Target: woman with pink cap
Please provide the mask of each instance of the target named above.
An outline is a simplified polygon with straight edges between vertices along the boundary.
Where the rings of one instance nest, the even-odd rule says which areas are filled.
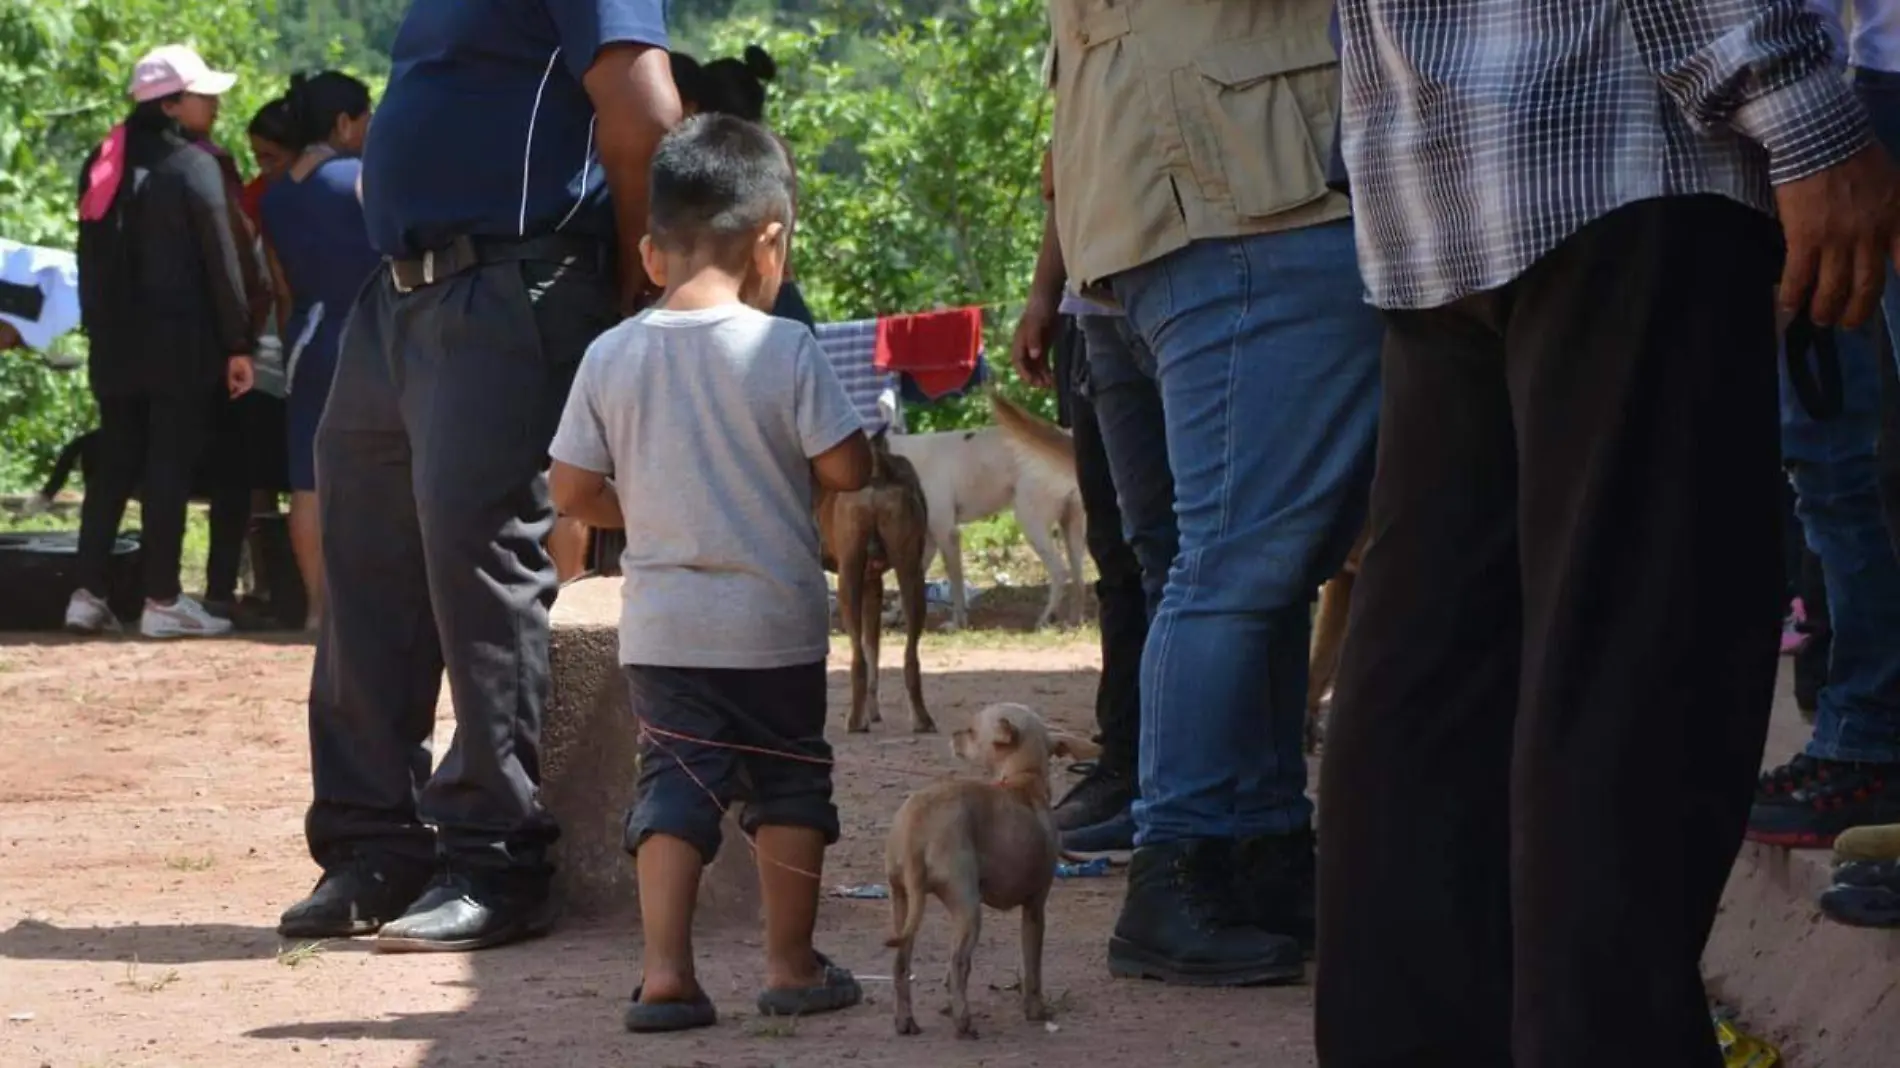
[[[233,86],[236,76],[211,69],[194,50],[172,44],[140,58],[131,79],[132,113],[89,158],[81,178],[78,255],[82,320],[91,340],[89,378],[100,412],[100,455],[82,506],[77,568],[79,585],[67,607],[66,626],[84,634],[119,628],[106,602],[107,566],[126,503],[136,490],[142,504],[143,635],[160,638],[218,635],[232,628],[180,590],[179,565],[188,496],[216,403],[250,389],[255,329],[245,287],[243,238],[235,231],[223,173],[212,155],[195,147],[217,119],[219,96]]]

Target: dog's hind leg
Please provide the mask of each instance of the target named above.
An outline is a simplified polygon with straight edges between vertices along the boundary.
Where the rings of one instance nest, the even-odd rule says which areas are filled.
[[[851,645],[851,703],[846,728],[851,732],[864,732],[870,728],[865,713],[866,665],[862,637],[863,621],[860,609],[865,567],[865,550],[861,544],[854,544],[840,552],[838,563],[838,605],[842,627]]]
[[[895,1032],[901,1036],[917,1035],[922,1031],[914,1017],[910,975],[915,937],[915,932],[904,933],[904,919],[910,907],[909,897],[912,892],[900,877],[890,879],[891,902],[895,925],[898,929],[893,970],[894,1002],[893,1011]],[[921,886],[913,892],[921,894],[926,892]]]
[[[1044,1022],[1052,1015],[1042,993],[1042,960],[1046,915],[1046,893],[1022,905],[1022,997],[1025,1019],[1031,1022]]]
[[[882,573],[874,570],[865,579],[862,585],[861,600],[858,614],[861,631],[860,647],[866,666],[866,700],[869,722],[878,723],[882,721],[878,687],[880,673],[880,653],[884,587]]]
[[[926,610],[924,574],[921,566],[913,567],[899,562],[895,564],[905,620],[904,682],[910,705],[913,731],[917,733],[935,733],[936,726],[926,707],[922,689],[919,644],[926,620]]]
[[[977,1037],[971,1018],[968,1000],[968,984],[975,949],[980,935],[982,904],[973,872],[970,879],[950,879],[944,887],[941,897],[952,917],[955,930],[955,941],[949,975],[952,1018],[958,1038],[973,1039]]]

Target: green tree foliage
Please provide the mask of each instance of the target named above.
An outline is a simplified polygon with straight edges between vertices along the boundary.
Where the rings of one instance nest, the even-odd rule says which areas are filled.
[[[897,5],[861,6],[857,18],[832,15],[798,28],[742,17],[711,26],[699,42],[688,37],[680,45],[703,59],[737,54],[754,42],[771,51],[780,70],[766,120],[792,144],[800,170],[801,200],[794,259],[804,291],[821,321],[970,305],[985,306],[991,363],[1012,393],[1018,392],[1005,358],[1007,341],[1031,274],[1043,217],[1038,178],[1041,149],[1048,136],[1049,106],[1039,78],[1048,27],[1042,0],[970,0],[951,14],[910,20]],[[966,401],[913,412],[912,427],[958,426],[984,417]]]
[[[213,65],[240,73],[240,82],[226,100],[216,137],[226,146],[243,149],[243,130],[255,108],[281,88],[281,79],[263,77],[276,42],[268,27],[275,14],[273,0],[234,0],[181,4],[173,0],[0,0],[0,236],[22,242],[70,248],[74,237],[76,192],[80,168],[89,152],[128,108],[124,93],[133,63],[147,48],[178,41],[196,46]],[[0,353],[0,489],[12,490],[33,484],[67,441],[96,419],[83,374],[54,372],[35,357]]]
[[[763,44],[779,62],[768,120],[794,147],[802,181],[796,260],[802,284],[820,319],[843,319],[975,304],[986,307],[991,361],[1012,393],[1021,393],[1002,357],[1036,254],[1042,216],[1036,178],[1050,113],[1038,79],[1047,26],[1041,0],[673,0],[672,13],[678,46],[704,59],[737,54],[749,43]],[[294,70],[335,66],[363,73],[378,87],[406,0],[0,0],[0,237],[70,248],[78,171],[86,155],[126,108],[123,89],[137,55],[157,43],[193,43],[211,63],[241,75],[226,101],[216,137],[248,164],[243,126]],[[61,446],[94,420],[82,373],[54,373],[35,357],[0,355],[0,491],[31,486]],[[978,405],[952,403],[912,413],[913,427],[952,426],[985,419]]]

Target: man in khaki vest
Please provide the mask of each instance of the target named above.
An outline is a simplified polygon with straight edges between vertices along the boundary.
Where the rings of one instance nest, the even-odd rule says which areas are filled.
[[[1331,0],[1224,0],[1186,5],[1159,0],[1050,0],[1054,43],[1056,217],[1064,261],[1075,284],[1119,303],[1131,330],[1153,351],[1180,541],[1143,655],[1136,848],[1126,902],[1109,949],[1114,974],[1205,986],[1298,980],[1313,933],[1313,838],[1301,739],[1311,602],[1319,583],[1340,565],[1363,519],[1378,409],[1380,322],[1364,301],[1346,200],[1326,186],[1338,101],[1337,55],[1327,35]]]

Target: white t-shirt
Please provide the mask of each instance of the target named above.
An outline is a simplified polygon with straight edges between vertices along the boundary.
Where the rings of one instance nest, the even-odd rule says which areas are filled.
[[[591,345],[582,362],[549,455],[562,463],[611,476],[627,524],[620,649],[623,664],[749,670],[793,666],[825,660],[828,649],[829,610],[815,519],[810,461],[863,428],[859,415],[809,329],[738,304],[695,312],[649,311],[606,332]]]
[[[15,328],[28,348],[43,351],[56,339],[79,325],[81,316],[76,258],[71,252],[21,244],[0,238],[0,281],[40,290],[43,298],[38,316],[34,320],[0,311],[0,318]]]

